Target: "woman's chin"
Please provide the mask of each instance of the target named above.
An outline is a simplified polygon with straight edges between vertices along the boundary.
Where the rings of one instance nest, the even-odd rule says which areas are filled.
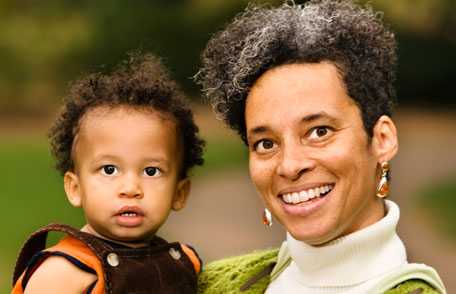
[[[336,238],[337,234],[332,233],[330,229],[322,227],[320,222],[320,225],[316,225],[313,229],[310,225],[304,230],[303,229],[304,226],[294,227],[287,228],[287,232],[296,240],[303,242],[309,245],[315,246],[319,246],[324,244]]]

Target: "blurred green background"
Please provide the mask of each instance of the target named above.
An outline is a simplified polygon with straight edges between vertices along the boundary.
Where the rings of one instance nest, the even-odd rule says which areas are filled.
[[[194,102],[198,121],[208,143],[205,167],[195,170],[196,191],[217,202],[212,195],[220,192],[220,185],[232,186],[241,189],[248,178],[246,174],[246,151],[239,140],[213,119],[208,106],[203,105],[197,88],[190,79],[198,70],[199,54],[212,34],[219,30],[249,3],[245,0],[223,0],[121,1],[116,0],[78,1],[0,0],[0,204],[2,208],[0,244],[0,294],[8,291],[15,258],[22,242],[33,230],[52,221],[57,221],[79,226],[83,224],[81,212],[70,207],[63,194],[62,179],[52,168],[53,163],[48,151],[46,132],[70,81],[90,72],[107,70],[126,57],[126,52],[139,49],[159,55]],[[372,0],[370,4],[384,12],[384,17],[396,33],[399,45],[399,59],[397,88],[400,105],[397,116],[402,151],[395,162],[397,177],[394,184],[404,214],[403,235],[411,241],[411,256],[437,266],[444,278],[452,276],[447,262],[455,260],[456,220],[451,214],[456,207],[456,173],[453,136],[456,129],[456,104],[454,85],[456,78],[456,0]],[[224,244],[229,248],[221,252],[212,252],[204,241],[213,232],[203,231],[200,238],[192,241],[202,246],[202,255],[208,260],[247,250],[249,246]],[[433,254],[427,255],[425,246],[439,246],[435,244],[445,244],[445,248],[439,249],[441,260]],[[417,226],[416,218],[424,219],[424,223],[419,223],[419,234],[427,242],[413,240]],[[277,231],[273,242],[264,241],[265,245],[274,246],[283,236],[283,232]],[[164,233],[180,239],[180,235],[172,224]],[[225,220],[221,215],[220,226],[236,223],[228,215]],[[444,281],[456,292],[456,284],[448,278]],[[245,244],[256,236],[246,232]],[[255,231],[259,239],[271,233]],[[186,218],[199,209],[191,206]],[[276,4],[282,1],[255,1],[261,3]],[[256,221],[256,216],[246,215],[247,221]],[[252,188],[246,188],[245,194],[255,194]],[[421,229],[429,233],[421,235]],[[217,182],[218,187],[209,188]],[[244,205],[236,202],[234,207]]]

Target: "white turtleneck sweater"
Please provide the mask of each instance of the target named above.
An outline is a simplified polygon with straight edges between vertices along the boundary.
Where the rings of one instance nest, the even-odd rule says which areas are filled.
[[[385,274],[407,262],[405,247],[395,231],[399,218],[399,207],[393,202],[386,199],[386,216],[379,221],[361,230],[334,240],[323,246],[315,247],[294,239],[291,235],[287,233],[287,242],[282,246],[287,246],[292,259],[289,265],[268,287],[266,294],[301,293],[325,294],[332,293],[362,293]]]

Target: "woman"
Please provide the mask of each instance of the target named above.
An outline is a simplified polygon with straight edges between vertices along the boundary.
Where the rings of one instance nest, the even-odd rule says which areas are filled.
[[[359,7],[348,1],[309,1],[303,5],[285,4],[275,9],[250,7],[224,30],[212,38],[202,56],[203,66],[197,78],[216,111],[231,128],[237,131],[249,150],[249,166],[251,177],[266,206],[265,221],[270,224],[269,212],[287,229],[287,238],[279,251],[266,251],[219,261],[207,266],[200,279],[200,292],[205,293],[427,293],[445,293],[444,286],[435,270],[425,265],[408,263],[404,245],[395,232],[400,210],[395,203],[385,199],[389,190],[389,162],[396,154],[398,145],[395,125],[391,118],[395,95],[393,84],[396,59],[394,35],[382,23],[377,14],[369,8]]]

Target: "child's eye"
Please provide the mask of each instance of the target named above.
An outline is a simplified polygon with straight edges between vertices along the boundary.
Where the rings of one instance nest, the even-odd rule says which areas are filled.
[[[275,143],[271,140],[267,139],[263,139],[258,141],[253,145],[254,152],[255,151],[258,153],[262,154],[270,152],[276,147],[276,143]]]
[[[331,132],[331,129],[329,127],[325,126],[321,126],[311,129],[309,137],[309,139],[313,140],[317,140],[321,139],[326,136]]]
[[[114,175],[117,174],[118,170],[116,166],[112,165],[104,165],[101,169],[102,174],[110,176],[110,175]]]
[[[161,174],[161,171],[156,167],[146,167],[144,170],[144,174],[151,177],[157,176]]]

